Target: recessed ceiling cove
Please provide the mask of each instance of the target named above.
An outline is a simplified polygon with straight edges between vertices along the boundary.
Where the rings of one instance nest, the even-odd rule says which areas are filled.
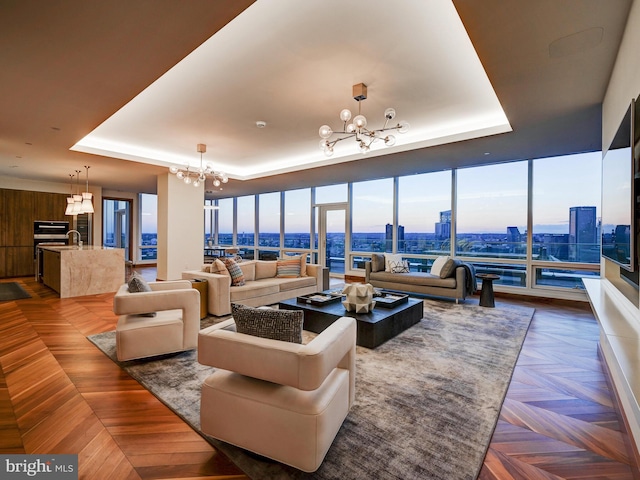
[[[76,144],[71,150],[162,166],[198,164],[197,144],[207,144],[207,161],[233,179],[242,180],[361,159],[363,155],[353,142],[345,141],[336,146],[334,154],[328,159],[319,147],[318,127],[326,124],[337,130],[343,127],[338,113],[345,108],[366,115],[370,129],[382,128],[385,109],[394,107],[398,120],[407,120],[412,128],[390,147],[376,141],[366,155],[376,156],[512,131],[506,116],[451,0],[395,1],[376,0],[360,3],[331,0],[296,2],[284,0],[257,1]],[[361,83],[368,87],[367,99],[358,104],[352,97],[352,86]],[[256,119],[266,123],[266,128],[256,128]]]

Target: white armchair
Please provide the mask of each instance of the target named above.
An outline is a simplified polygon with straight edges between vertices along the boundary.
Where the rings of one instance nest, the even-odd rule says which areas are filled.
[[[355,396],[355,372],[356,322],[353,318],[341,317],[306,345],[262,338],[233,331],[234,319],[222,322],[201,331],[198,340],[198,362],[215,367],[216,371],[205,380],[202,387],[201,406],[201,428],[203,433],[218,439],[307,472],[312,472],[318,469],[348,413]]]
[[[150,282],[151,292],[130,292],[127,284],[122,285],[114,297],[113,310],[119,317],[116,328],[116,347],[118,360],[123,361],[189,350],[197,347],[197,339],[200,328],[200,293],[192,287],[191,282],[187,280]]]

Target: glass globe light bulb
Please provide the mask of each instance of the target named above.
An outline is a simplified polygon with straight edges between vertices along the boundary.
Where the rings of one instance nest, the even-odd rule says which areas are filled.
[[[179,170],[176,174],[177,178],[182,179],[184,178],[184,172],[180,171]]]
[[[215,187],[219,187],[221,183],[219,179],[215,178],[217,179],[214,179],[213,184]]]
[[[348,125],[347,126],[346,130],[348,133],[352,133],[355,132],[356,128],[356,126],[352,123]]]
[[[389,120],[395,118],[396,114],[396,113],[395,109],[391,108],[387,108],[384,113],[386,119]]]
[[[409,123],[405,121],[402,121],[398,123],[398,132],[403,134],[409,131],[410,127],[410,125]]]
[[[331,147],[328,147],[324,149],[324,152],[325,156],[330,157],[333,155],[334,151],[335,150]]]
[[[328,146],[328,141],[324,139],[321,139],[319,143],[319,147],[322,151],[323,150]]]
[[[171,169],[169,169],[172,174],[176,174],[178,171],[178,167],[174,165],[169,168]]]
[[[187,176],[185,176],[184,179],[184,183],[188,185],[192,183],[192,181],[191,177]]]
[[[353,122],[355,126],[359,129],[365,128],[367,125],[367,120],[365,116],[361,115],[357,115],[354,119]]]
[[[197,188],[200,184],[200,180],[198,179],[197,179],[193,181],[193,186]]]
[[[391,146],[395,145],[396,141],[396,139],[394,135],[389,135],[384,138],[384,142],[386,146]]]
[[[331,136],[333,132],[331,128],[327,125],[322,125],[319,130],[319,134],[321,138],[325,139],[330,137]]]
[[[348,122],[351,118],[352,115],[349,109],[343,109],[340,113],[340,119],[344,122]]]

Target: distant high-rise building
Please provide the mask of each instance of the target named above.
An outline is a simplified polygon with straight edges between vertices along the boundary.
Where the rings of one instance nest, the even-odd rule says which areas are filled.
[[[598,227],[595,206],[578,206],[570,208],[569,229],[569,260],[577,262],[598,262],[600,254],[598,244]]]
[[[435,224],[435,235],[436,239],[441,240],[449,239],[451,235],[451,210],[440,212],[440,221]]]
[[[386,224],[385,231],[385,247],[387,252],[391,252],[393,243],[393,224]],[[403,225],[398,225],[397,230],[398,251],[403,252],[404,250],[404,242],[405,238]]]

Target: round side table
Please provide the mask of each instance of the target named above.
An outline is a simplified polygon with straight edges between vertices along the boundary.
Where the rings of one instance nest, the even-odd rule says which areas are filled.
[[[495,274],[476,274],[476,277],[482,279],[482,284],[480,297],[479,304],[480,306],[492,308],[495,307],[494,295],[493,286],[493,281],[500,279],[500,276]]]

